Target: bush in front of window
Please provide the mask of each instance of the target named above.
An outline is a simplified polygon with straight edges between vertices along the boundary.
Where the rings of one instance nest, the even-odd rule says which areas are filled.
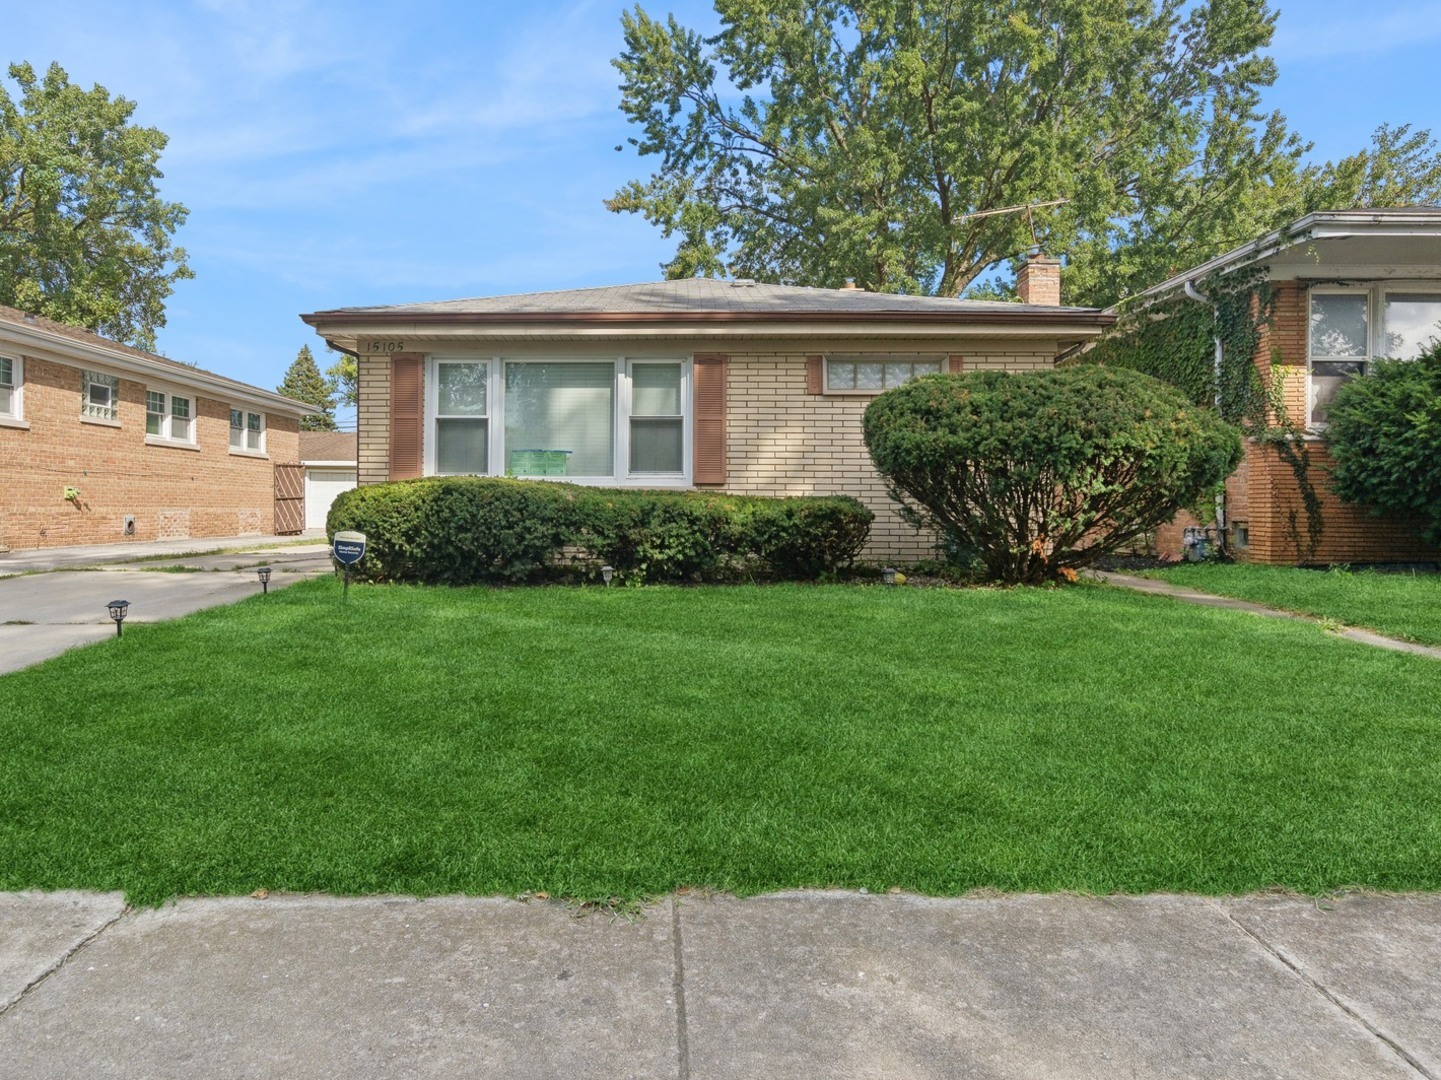
[[[769,498],[708,493],[600,488],[553,482],[481,477],[440,477],[358,487],[337,497],[328,516],[327,531],[358,530],[368,535],[367,554],[357,572],[362,579],[458,585],[551,577],[571,556],[613,567],[624,580],[653,582],[727,579],[754,571],[796,581],[835,574],[850,566],[865,545],[873,515],[859,500],[844,496]]]
[[[411,480],[361,487],[342,493],[333,503],[327,519],[328,534],[352,529],[367,534],[367,550],[357,575],[370,580],[460,585],[480,582],[519,581],[535,576],[552,561],[571,533],[570,493],[561,485],[476,477],[448,477]]]
[[[632,580],[665,581],[724,578],[755,570],[783,580],[811,580],[838,573],[850,567],[865,545],[874,516],[859,500],[846,496],[788,497],[739,496],[704,492],[673,492],[578,488],[576,496],[576,530],[571,541]]]
[[[1325,439],[1334,461],[1332,486],[1342,499],[1368,506],[1377,516],[1392,515],[1416,520],[1426,542],[1441,545],[1441,343],[1437,343],[1413,361],[1373,360],[1367,377],[1350,380],[1339,388],[1329,407]]]
[[[863,427],[868,449],[908,522],[934,530],[954,549],[973,553],[989,579],[1016,584],[1075,578],[1075,571],[1134,542],[1195,503],[1234,470],[1243,456],[1239,431],[1168,384],[1133,370],[1084,365],[1071,368],[1015,374],[994,371],[924,377],[878,396],[866,410]]]

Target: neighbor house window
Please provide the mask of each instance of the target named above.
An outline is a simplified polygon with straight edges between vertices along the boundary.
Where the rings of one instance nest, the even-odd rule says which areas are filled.
[[[1406,360],[1414,359],[1441,338],[1441,293],[1380,288],[1312,289],[1310,296],[1308,375],[1308,425],[1325,426],[1328,407],[1339,387],[1353,378],[1367,373],[1372,356]]]
[[[230,409],[230,447],[231,451],[260,453],[264,453],[264,433],[265,429],[264,414],[242,410]]]
[[[13,358],[0,356],[0,416],[18,420],[21,416],[20,388],[22,383],[22,361],[17,358]]]
[[[1382,355],[1394,359],[1414,359],[1441,339],[1441,293],[1386,292],[1384,299]]]
[[[189,443],[193,442],[194,427],[192,413],[192,400],[188,397],[147,390],[146,435],[169,440]]]
[[[461,474],[567,479],[595,483],[675,484],[684,482],[688,472],[687,436],[690,406],[690,361],[675,358],[553,359],[487,359],[460,357],[431,357],[427,371],[426,473]]]
[[[489,363],[465,361],[460,362],[438,361],[435,366],[437,386],[435,472],[442,474],[486,474],[489,470],[489,434],[488,393]]]
[[[850,356],[836,355],[826,357],[826,373],[825,384],[827,392],[844,393],[878,393],[897,386],[922,375],[937,374],[943,370],[940,357],[922,357]]]
[[[118,420],[118,377],[90,371],[84,371],[82,387],[82,417],[105,420]]]

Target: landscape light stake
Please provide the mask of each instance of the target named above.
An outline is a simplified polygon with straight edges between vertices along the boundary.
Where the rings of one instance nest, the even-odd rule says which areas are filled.
[[[273,569],[269,566],[257,567],[256,572],[263,589],[263,595],[268,594],[268,584]]]
[[[607,587],[611,584],[614,572],[613,566],[606,565],[601,568],[601,575],[604,583]]]
[[[112,600],[107,606],[109,614],[116,625],[117,637],[123,636],[122,624],[128,612],[129,601],[123,600]]]
[[[882,569],[882,576],[884,584],[891,587],[896,586],[896,580],[897,570],[892,567],[886,567]]]

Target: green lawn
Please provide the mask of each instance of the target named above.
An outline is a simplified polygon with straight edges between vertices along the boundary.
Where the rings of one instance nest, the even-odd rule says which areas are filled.
[[[1145,573],[1149,576],[1220,595],[1240,598],[1295,612],[1308,614],[1430,645],[1441,645],[1441,574],[1382,573],[1373,571],[1315,570],[1254,565],[1205,563],[1184,565]]]
[[[444,589],[354,586],[347,606],[328,577],[168,624],[148,626],[0,680],[0,888],[124,889],[135,902],[256,890],[511,894],[636,898],[690,885],[743,892],[828,885],[952,894],[969,889],[1236,892],[1277,885],[1313,892],[1354,884],[1390,889],[1441,888],[1441,664],[1337,640],[1316,627],[1204,609],[1100,586],[1008,591],[827,587]]]

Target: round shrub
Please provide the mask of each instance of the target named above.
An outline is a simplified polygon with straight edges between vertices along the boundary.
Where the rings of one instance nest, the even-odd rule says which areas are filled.
[[[1135,371],[1083,365],[1030,373],[979,372],[923,377],[878,396],[866,410],[863,433],[872,458],[909,522],[938,530],[947,547],[973,553],[990,578],[1008,583],[1036,583],[1074,575],[1076,569],[1129,544],[1198,501],[1238,465],[1242,455],[1240,432],[1168,384]]]
[[[1441,342],[1413,361],[1375,361],[1367,377],[1353,379],[1341,386],[1329,408],[1325,438],[1334,461],[1332,484],[1337,494],[1349,501],[1369,506],[1377,515],[1385,514],[1414,519],[1427,542],[1441,546]]]

